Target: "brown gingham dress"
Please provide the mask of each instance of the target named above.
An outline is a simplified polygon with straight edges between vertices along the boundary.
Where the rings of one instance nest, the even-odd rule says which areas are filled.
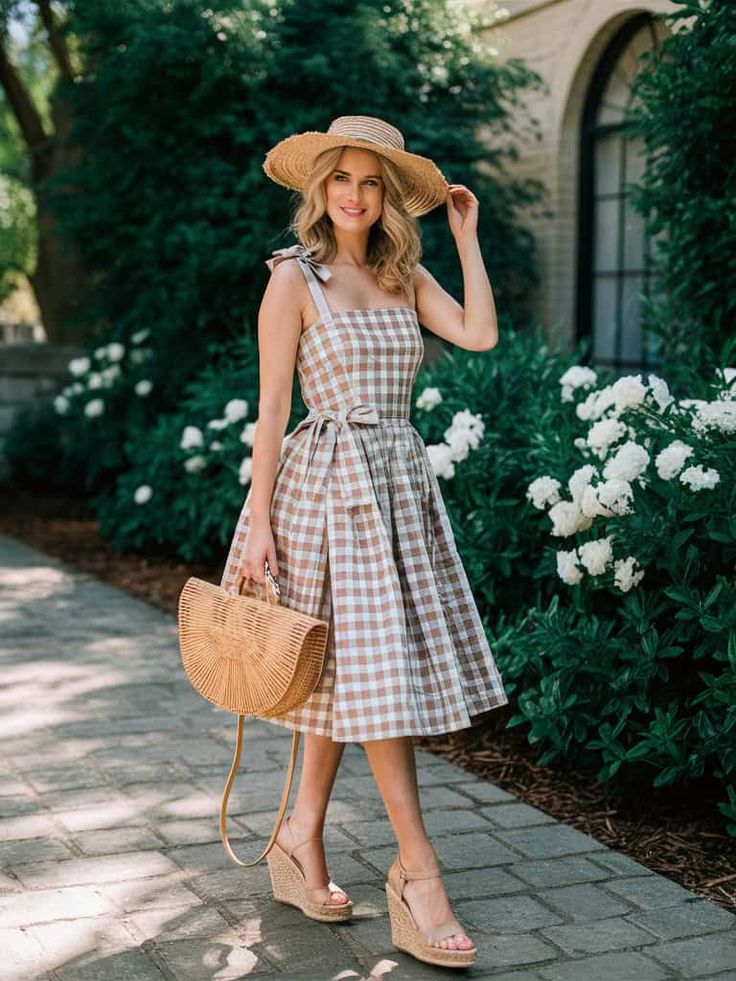
[[[354,309],[332,313],[318,279],[330,276],[301,245],[275,251],[267,266],[294,257],[303,270],[320,317],[302,331],[297,354],[297,370],[304,403],[310,411],[283,440],[270,509],[282,604],[330,621],[324,670],[317,688],[302,706],[267,721],[344,742],[443,733],[468,727],[472,716],[508,702],[454,539],[442,495],[422,438],[409,420],[413,384],[423,357],[424,344],[415,310],[406,306]],[[245,551],[249,525],[249,489],[235,529],[220,585],[233,594]]]

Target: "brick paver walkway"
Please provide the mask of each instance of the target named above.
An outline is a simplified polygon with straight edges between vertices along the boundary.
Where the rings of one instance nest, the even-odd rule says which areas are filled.
[[[357,907],[353,923],[330,926],[306,920],[297,910],[272,901],[266,861],[248,870],[230,864],[218,839],[217,809],[232,750],[233,717],[210,706],[192,690],[180,664],[173,617],[5,536],[0,536],[0,617],[2,641],[2,758],[0,762],[0,974],[3,978],[138,981],[229,979],[266,975],[310,979],[385,977],[392,981],[460,975],[430,967],[392,949],[383,886],[385,871],[394,855],[393,836],[360,745],[347,745],[328,813],[326,843],[332,877],[351,891]],[[417,754],[427,824],[447,873],[445,880],[457,913],[477,939],[481,955],[466,977],[549,981],[736,977],[736,917],[505,792],[428,753]],[[240,851],[254,857],[271,827],[292,736],[278,726],[246,721],[245,782],[233,800],[231,828]]]

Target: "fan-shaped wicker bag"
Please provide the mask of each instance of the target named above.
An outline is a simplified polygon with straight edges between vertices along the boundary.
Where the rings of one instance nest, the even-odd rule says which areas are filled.
[[[227,803],[242,753],[244,716],[251,715],[266,717],[280,715],[303,703],[316,687],[323,669],[329,623],[284,606],[280,601],[281,590],[266,561],[265,568],[266,584],[262,584],[243,574],[238,578],[236,595],[197,577],[190,577],[182,588],[178,602],[178,638],[183,665],[194,688],[213,704],[237,714],[235,754],[223,793],[220,811],[220,832],[224,847],[233,861],[242,866],[252,866],[262,860],[273,847],[286,809],[299,745],[300,731],[294,730],[290,761],[274,829],[266,848],[253,862],[243,862],[234,853],[229,843],[226,826]],[[242,589],[247,582],[252,596]]]

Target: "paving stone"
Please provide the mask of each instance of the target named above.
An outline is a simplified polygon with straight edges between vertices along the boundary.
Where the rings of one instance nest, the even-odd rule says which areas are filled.
[[[593,925],[588,922],[556,925],[541,929],[541,934],[569,954],[597,953],[628,948],[640,947],[655,942],[653,937],[624,917],[616,916],[607,918],[597,919]]]
[[[736,925],[736,916],[715,903],[704,900],[689,901],[674,908],[668,907],[645,911],[634,911],[625,918],[639,925],[659,939],[674,939],[726,929],[733,929]]]
[[[621,915],[631,912],[633,906],[610,895],[595,885],[581,884],[543,890],[537,890],[536,895],[544,902],[575,920],[593,921],[608,917]]]
[[[0,867],[7,868],[31,861],[45,861],[53,859],[64,859],[73,857],[72,846],[57,838],[46,838],[16,839],[0,842]]]
[[[499,803],[488,807],[480,807],[478,811],[494,825],[500,828],[510,828],[532,826],[552,823],[557,825],[556,818],[538,809],[522,803],[511,803],[505,804]]]
[[[595,981],[602,978],[606,981],[658,981],[668,976],[660,966],[644,955],[637,952],[618,952],[583,958],[573,961],[563,962],[540,968],[540,976],[548,981]]]
[[[49,816],[38,815],[22,816],[0,820],[0,842],[4,843],[13,840],[29,839],[54,835],[56,827]]]
[[[165,976],[148,954],[137,949],[108,955],[90,955],[84,963],[72,963],[55,970],[55,977],[60,981],[163,981]]]
[[[200,898],[191,888],[193,877],[164,876],[144,879],[137,879],[124,882],[101,884],[95,888],[120,912],[126,914],[152,909],[196,909],[202,905]]]
[[[17,895],[0,897],[0,928],[19,927],[55,920],[67,919],[72,909],[76,919],[94,916],[113,911],[115,907],[110,898],[104,896],[98,888],[91,886],[83,887],[79,886],[62,889],[41,890]]]
[[[458,793],[451,787],[433,784],[423,786],[420,791],[420,801],[423,812],[426,813],[437,808],[473,808],[476,803],[466,796]]]
[[[731,971],[736,979],[736,928],[724,932],[680,940],[671,941],[666,944],[659,944],[647,950],[651,956],[686,978],[705,978],[718,972]]]
[[[609,891],[626,899],[637,906],[650,909],[665,906],[675,905],[687,900],[692,893],[677,883],[662,876],[650,872],[645,876],[639,876],[632,878],[620,878],[607,882],[606,887]]]
[[[508,866],[508,871],[535,887],[550,887],[605,880],[610,879],[610,874],[595,864],[587,857],[573,856],[569,857],[553,858],[536,861],[517,861]]]
[[[70,833],[111,828],[147,825],[147,818],[139,804],[129,799],[117,799],[112,802],[67,810],[56,810],[55,816]]]
[[[220,837],[218,825],[215,820],[202,818],[190,820],[157,821],[151,825],[165,840],[169,845],[180,845],[197,844],[218,841]],[[243,836],[250,836],[238,821],[232,818],[228,818],[228,830],[234,839]]]
[[[558,914],[551,911],[537,900],[527,895],[507,896],[502,898],[486,899],[482,901],[466,900],[457,903],[457,913],[462,922],[467,921],[468,926],[473,925],[487,932],[508,933],[529,933],[534,930],[541,930],[542,935],[547,933],[540,928],[562,923],[564,919]]]
[[[515,856],[507,847],[500,843],[489,833],[468,832],[452,836],[447,836],[434,841],[434,848],[438,858],[445,869],[449,870],[479,868],[487,868],[512,862]]]
[[[73,885],[81,885],[104,882],[114,882],[165,875],[179,870],[177,865],[167,857],[154,851],[142,851],[96,857],[88,857],[58,862],[33,863],[14,867],[13,872],[25,886],[34,889],[45,889]]]
[[[192,939],[210,940],[221,943],[228,942],[239,944],[241,940],[228,922],[217,909],[200,906],[190,908],[166,908],[156,907],[134,912],[126,916],[124,920],[125,927],[138,942],[154,941],[156,944],[173,940]]]
[[[132,827],[82,832],[74,836],[74,842],[81,851],[90,856],[107,855],[160,848],[163,842],[151,831],[144,827]]]
[[[527,970],[533,970],[532,977],[537,977],[542,965],[557,958],[559,954],[557,949],[536,935],[527,933],[507,933],[501,934],[485,933],[476,940],[478,947],[478,954],[472,969],[473,975],[494,970],[499,973],[502,969],[524,966],[526,970],[521,976],[525,976]],[[593,981],[592,977],[587,981]]]
[[[587,853],[602,849],[603,845],[591,837],[571,827],[558,824],[495,832],[498,838],[521,853],[531,858],[550,858],[566,854]]]
[[[202,981],[206,978],[216,978],[220,981],[233,981],[247,976],[258,975],[259,957],[247,946],[238,941],[231,943],[201,938],[203,939],[186,939],[157,943],[153,949],[154,957],[161,962],[176,981]]]
[[[424,814],[424,823],[430,837],[434,836],[441,837],[448,834],[455,834],[467,830],[490,830],[490,825],[476,810],[456,809],[442,810],[430,811]]]

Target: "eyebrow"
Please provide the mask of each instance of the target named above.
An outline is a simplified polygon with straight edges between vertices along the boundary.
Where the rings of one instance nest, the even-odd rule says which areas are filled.
[[[350,172],[345,170],[339,169],[335,169],[334,173],[342,174],[350,176]],[[381,179],[381,175],[375,174],[369,174],[364,176],[367,178],[376,178]]]

